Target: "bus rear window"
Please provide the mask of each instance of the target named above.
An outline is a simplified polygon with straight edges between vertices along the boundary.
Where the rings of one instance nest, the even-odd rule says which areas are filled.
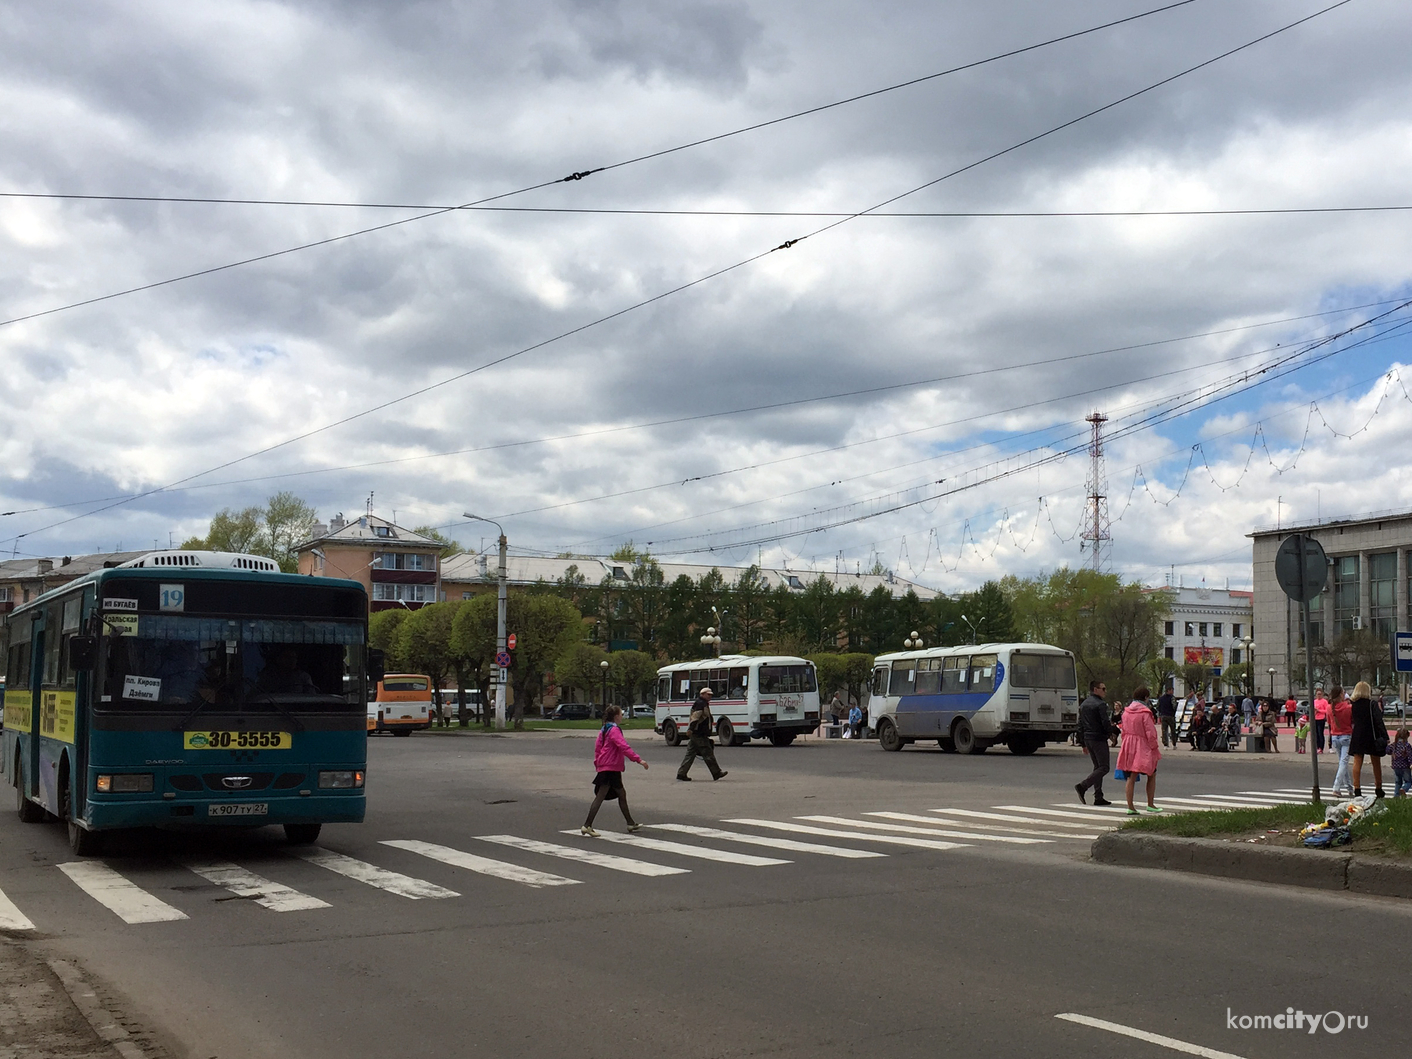
[[[1063,655],[1057,655],[1017,652],[1011,655],[1010,681],[1013,686],[1023,688],[1075,689],[1076,685],[1075,665],[1071,657]]]
[[[793,693],[812,692],[817,690],[813,665],[804,665],[761,665],[759,672],[759,694],[764,695],[783,693]]]
[[[425,678],[396,677],[384,679],[383,684],[383,690],[390,692],[426,692],[429,687],[429,681]]]

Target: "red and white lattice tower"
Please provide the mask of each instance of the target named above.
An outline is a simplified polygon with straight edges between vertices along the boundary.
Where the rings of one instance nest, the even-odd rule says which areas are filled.
[[[1090,464],[1086,485],[1088,509],[1082,539],[1089,552],[1090,564],[1097,573],[1103,571],[1111,546],[1111,531],[1108,504],[1106,472],[1103,444],[1103,427],[1109,417],[1095,410],[1086,420],[1091,426],[1091,439],[1089,448]]]

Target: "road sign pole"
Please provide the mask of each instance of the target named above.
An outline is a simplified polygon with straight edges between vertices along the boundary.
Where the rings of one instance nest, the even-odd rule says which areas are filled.
[[[507,537],[501,532],[498,543],[499,551],[497,608],[497,659],[506,652],[507,626]],[[506,717],[508,668],[499,666],[495,702],[495,719],[497,728],[502,729],[506,728]]]
[[[1317,727],[1315,715],[1314,670],[1312,658],[1312,647],[1310,597],[1308,579],[1308,566],[1305,547],[1306,537],[1302,533],[1297,535],[1296,544],[1300,582],[1301,609],[1304,629],[1304,638],[1309,709],[1309,731],[1307,745],[1312,765],[1312,778],[1311,799],[1315,804],[1321,801]]]

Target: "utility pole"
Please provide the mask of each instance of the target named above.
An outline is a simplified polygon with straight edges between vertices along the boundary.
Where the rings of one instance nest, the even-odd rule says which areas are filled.
[[[1108,420],[1107,416],[1095,410],[1085,421],[1091,425],[1091,439],[1089,448],[1090,464],[1087,481],[1087,495],[1088,511],[1082,539],[1089,549],[1091,566],[1095,572],[1102,572],[1105,551],[1110,550],[1111,535],[1109,518],[1105,461],[1103,446],[1103,426]]]
[[[495,718],[496,727],[503,730],[506,726],[508,667],[499,664],[499,660],[508,658],[507,647],[507,539],[502,527],[494,520],[465,512],[462,517],[495,525],[499,532],[498,547],[497,631],[496,652],[497,663],[496,667]]]

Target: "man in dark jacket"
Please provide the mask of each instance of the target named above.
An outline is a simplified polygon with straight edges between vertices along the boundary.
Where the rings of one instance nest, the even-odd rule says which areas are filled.
[[[1079,741],[1089,753],[1093,766],[1093,771],[1074,787],[1081,801],[1086,803],[1086,791],[1092,787],[1095,796],[1094,804],[1100,806],[1113,804],[1103,797],[1102,784],[1110,769],[1109,739],[1112,729],[1110,710],[1104,699],[1106,685],[1101,681],[1090,681],[1090,695],[1080,704],[1078,720],[1078,733]]]
[[[1158,699],[1157,709],[1161,732],[1162,745],[1167,748],[1170,733],[1170,745],[1175,747],[1177,741],[1176,718],[1176,706],[1175,699],[1170,688],[1164,688],[1162,695]]]
[[[690,781],[689,770],[697,757],[701,757],[706,763],[714,781],[728,774],[720,768],[715,758],[711,737],[713,722],[710,706],[712,692],[709,687],[703,687],[699,691],[689,714],[688,725],[688,750],[677,774],[677,780]]]

